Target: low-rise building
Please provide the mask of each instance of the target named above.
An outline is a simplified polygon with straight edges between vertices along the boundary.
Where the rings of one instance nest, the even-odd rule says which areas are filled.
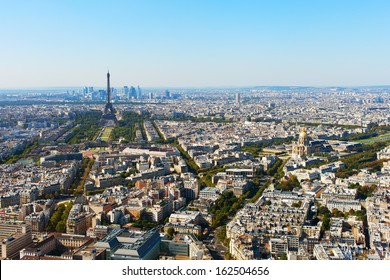
[[[330,199],[332,200],[328,200],[326,204],[327,208],[331,211],[334,209],[336,209],[342,212],[347,212],[351,210],[351,209],[355,211],[360,210],[361,210],[361,205],[359,201],[357,200],[346,200],[334,199]]]
[[[106,248],[106,258],[113,260],[153,260],[158,259],[160,251],[160,244],[161,238],[158,229],[153,229],[147,232],[139,231],[131,231],[124,229],[113,229],[107,236],[100,240],[95,245],[96,248]]]
[[[1,259],[18,259],[20,256],[19,251],[33,243],[32,242],[32,234],[30,225],[25,224],[5,223],[0,223],[0,228],[1,248]]]

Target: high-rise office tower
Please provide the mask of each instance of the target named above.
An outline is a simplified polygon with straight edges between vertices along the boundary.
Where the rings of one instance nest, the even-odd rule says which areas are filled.
[[[137,95],[136,97],[136,89],[132,86],[131,85],[129,92],[129,99],[136,99]]]
[[[126,96],[128,95],[129,91],[129,87],[128,86],[124,86],[122,90],[122,94]]]
[[[137,89],[138,89],[137,94],[137,99],[142,99],[142,92],[140,86],[138,86]]]
[[[240,99],[240,93],[236,93],[236,104],[239,105],[241,100],[240,101],[241,97]]]

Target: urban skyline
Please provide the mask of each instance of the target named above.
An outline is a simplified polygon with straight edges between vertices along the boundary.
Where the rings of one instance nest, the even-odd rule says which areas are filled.
[[[258,88],[221,90],[215,89],[145,92],[139,87],[123,87],[122,91],[113,90],[110,83],[111,73],[106,73],[107,90],[85,87],[82,92],[57,93],[7,94],[0,109],[0,183],[0,233],[3,259],[40,260],[181,260],[220,260],[224,259],[247,260],[389,260],[388,192],[390,184],[390,127],[389,110],[390,90],[381,88],[342,89],[338,88]],[[111,97],[118,102],[113,106]]]
[[[390,268],[385,261],[390,259],[390,95],[390,39],[388,33],[390,4],[383,1],[240,1],[236,0],[100,1],[22,1],[2,2],[0,32],[5,40],[0,46],[0,195],[0,260],[118,260],[122,275],[135,276],[140,271],[155,274],[159,264],[165,272],[167,260],[237,260],[235,264],[225,262],[216,268],[204,263],[179,275],[257,276],[278,275],[279,267],[260,262],[264,260],[333,260],[383,260],[380,268]],[[129,263],[132,259],[160,261],[138,269]],[[300,276],[316,276],[317,272],[299,270]],[[31,279],[43,271],[31,270]],[[83,275],[96,277],[86,268]]]

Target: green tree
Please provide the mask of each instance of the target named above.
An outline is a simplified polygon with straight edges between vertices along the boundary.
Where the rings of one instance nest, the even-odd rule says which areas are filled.
[[[288,260],[288,258],[286,253],[282,253],[282,254],[279,259],[282,260]]]
[[[261,196],[265,189],[267,189],[271,182],[269,181],[267,181],[264,185],[260,187],[260,188],[254,196],[255,197],[251,198],[250,203],[253,203],[257,201]]]
[[[281,159],[277,158],[277,159],[273,166],[271,167],[267,170],[267,174],[273,176],[278,172],[279,167],[283,165],[283,161]]]
[[[302,201],[300,201],[292,203],[292,207],[296,207],[297,208],[301,207],[302,203]]]
[[[295,188],[301,188],[301,187],[300,183],[295,175],[290,175],[287,180],[285,180],[283,179],[280,184],[277,185],[276,188],[283,191],[291,191]]]
[[[330,230],[330,216],[327,212],[326,214],[324,214],[322,221],[322,225],[320,231],[322,237],[323,235],[326,230]]]
[[[167,230],[167,237],[170,239],[172,239],[175,233],[175,232],[173,227],[169,227]]]
[[[319,208],[318,206],[318,211],[317,211],[319,215],[321,215],[330,214],[330,213],[329,209],[325,206],[320,206]]]
[[[371,197],[373,192],[376,190],[377,186],[376,185],[373,185],[369,186],[359,186],[357,190],[357,196],[359,199],[363,199],[363,200],[367,198],[367,197]]]
[[[233,260],[234,259],[230,252],[225,252],[224,255],[225,260]]]
[[[74,118],[75,122],[75,128],[73,128],[73,136],[68,141],[69,144],[75,144],[80,143],[86,140],[93,140],[100,129],[99,124],[100,119],[102,112],[100,111],[82,111],[77,112]]]
[[[225,242],[224,241],[226,237],[226,226],[221,226],[218,231],[217,236],[220,241],[221,239],[221,242]]]
[[[65,232],[66,228],[66,223],[63,221],[59,221],[55,228],[56,232]]]

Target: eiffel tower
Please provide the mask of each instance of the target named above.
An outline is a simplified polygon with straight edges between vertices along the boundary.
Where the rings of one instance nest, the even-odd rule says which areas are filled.
[[[111,95],[110,78],[110,74],[111,73],[107,72],[107,98],[103,114],[100,121],[100,125],[103,126],[115,126],[117,123],[117,119],[115,114],[115,110],[111,102]]]

